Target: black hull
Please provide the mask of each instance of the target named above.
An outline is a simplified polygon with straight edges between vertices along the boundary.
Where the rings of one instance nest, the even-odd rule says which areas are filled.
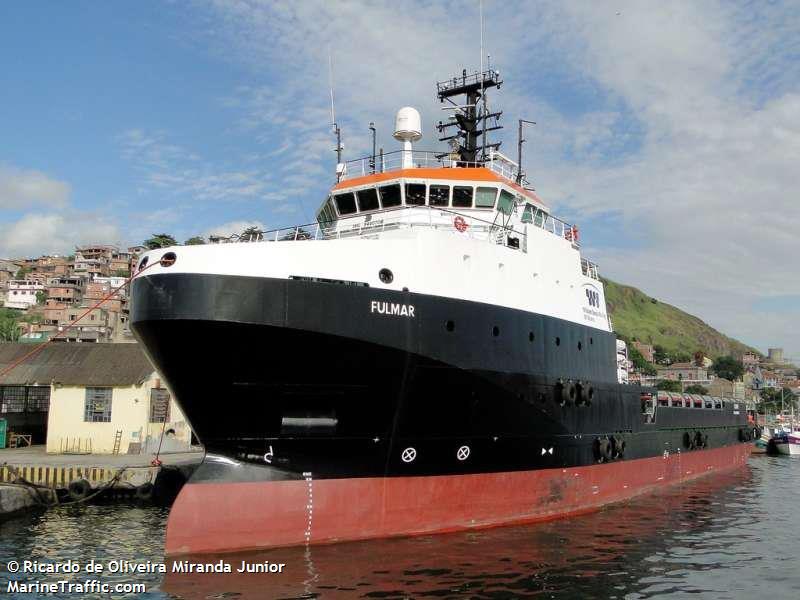
[[[142,277],[133,281],[132,328],[175,394],[196,433],[208,450],[243,462],[242,469],[222,469],[210,463],[198,472],[197,480],[294,478],[312,470],[316,478],[366,477],[484,473],[587,466],[605,460],[597,441],[607,438],[625,442],[625,452],[608,460],[629,460],[691,450],[685,443],[686,434],[706,436],[706,449],[740,443],[746,417],[727,403],[722,409],[658,408],[655,423],[648,423],[642,412],[642,388],[615,383],[615,335],[545,316],[478,303],[350,285],[210,275],[176,274]],[[414,306],[413,316],[375,313],[372,302]],[[594,393],[591,403],[565,399],[564,388],[574,382]],[[404,450],[413,448],[414,460],[403,461]]]

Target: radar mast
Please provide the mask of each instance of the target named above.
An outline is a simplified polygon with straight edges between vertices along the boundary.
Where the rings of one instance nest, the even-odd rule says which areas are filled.
[[[442,104],[446,100],[453,105],[454,114],[447,122],[439,121],[437,128],[442,137],[438,140],[450,142],[464,166],[475,166],[488,160],[490,150],[497,150],[503,142],[487,143],[485,133],[503,128],[498,122],[503,111],[488,112],[485,95],[488,89],[494,87],[498,88],[502,83],[499,72],[492,69],[468,75],[465,68],[461,75],[445,81],[437,83],[437,95]],[[465,100],[463,104],[459,104],[452,99],[462,95]],[[450,128],[458,128],[455,132]]]

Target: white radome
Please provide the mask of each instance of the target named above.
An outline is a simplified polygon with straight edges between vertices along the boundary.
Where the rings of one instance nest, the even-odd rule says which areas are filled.
[[[397,111],[393,137],[399,141],[405,141],[416,142],[422,138],[421,123],[420,113],[414,107],[402,107]]]

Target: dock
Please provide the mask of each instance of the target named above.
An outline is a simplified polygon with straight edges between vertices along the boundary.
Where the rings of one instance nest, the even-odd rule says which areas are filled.
[[[201,448],[190,452],[167,453],[159,455],[160,465],[152,465],[153,456],[149,454],[131,455],[75,454],[47,454],[43,445],[28,448],[14,449],[0,449],[0,491],[3,495],[0,507],[13,506],[15,511],[23,507],[16,504],[28,502],[32,505],[39,503],[34,500],[26,500],[29,490],[40,490],[68,500],[83,500],[101,490],[109,489],[133,495],[142,500],[151,500],[157,492],[160,482],[165,496],[174,496],[205,456]],[[0,515],[10,511],[5,508],[0,508]]]

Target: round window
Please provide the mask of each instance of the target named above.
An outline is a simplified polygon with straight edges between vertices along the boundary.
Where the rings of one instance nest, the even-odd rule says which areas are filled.
[[[381,282],[385,284],[389,284],[393,282],[394,277],[392,271],[386,268],[384,268],[379,271],[379,278]]]
[[[173,252],[168,252],[163,255],[160,260],[161,267],[169,267],[173,265],[176,261],[176,254]]]

